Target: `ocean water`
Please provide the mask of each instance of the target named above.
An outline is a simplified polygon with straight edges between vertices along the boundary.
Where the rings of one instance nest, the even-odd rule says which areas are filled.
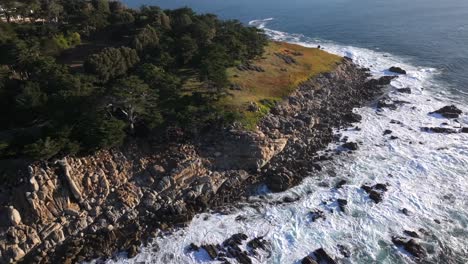
[[[400,0],[389,1],[347,0],[298,0],[284,1],[208,0],[186,1],[143,1],[169,8],[187,5],[199,11],[216,13],[225,18],[237,18],[246,23],[264,29],[271,38],[313,47],[321,44],[327,51],[352,58],[359,65],[370,68],[375,77],[391,74],[386,70],[391,66],[401,66],[409,73],[394,80],[386,93],[393,99],[408,101],[396,110],[376,111],[373,104],[354,110],[363,116],[359,131],[350,129],[335,132],[361,143],[360,149],[352,154],[342,155],[324,164],[324,170],[313,177],[309,177],[300,185],[283,193],[275,194],[268,193],[252,198],[253,203],[226,214],[207,213],[199,215],[192,220],[187,228],[181,229],[170,235],[156,238],[133,259],[127,259],[123,254],[107,263],[210,263],[205,252],[187,253],[186,248],[190,243],[201,244],[220,243],[233,234],[241,232],[253,237],[263,236],[270,244],[268,251],[262,251],[253,259],[254,263],[299,263],[302,258],[321,246],[342,263],[417,263],[409,254],[391,244],[392,235],[403,235],[404,230],[417,231],[423,238],[418,240],[428,251],[427,263],[468,263],[468,134],[435,134],[420,131],[420,127],[441,126],[458,128],[468,126],[468,1],[448,0],[444,1]],[[389,187],[381,203],[375,205],[360,188],[364,184],[371,184],[386,183]],[[447,104],[456,104],[465,113],[456,121],[427,114]],[[326,219],[312,222],[308,213],[316,208],[326,212]],[[281,200],[285,197],[300,197],[298,201],[289,204],[275,205],[270,202]],[[346,199],[348,204],[346,213],[337,211],[336,199]],[[338,243],[351,249],[351,258],[344,258],[339,252]],[[341,190],[332,188],[339,179],[345,179],[349,182]],[[395,88],[411,88],[412,94],[399,94]],[[389,128],[398,139],[392,140],[382,133]],[[130,5],[139,6],[142,1],[128,1]],[[401,208],[407,208],[409,215],[401,214]],[[332,144],[328,148],[332,150],[339,146]],[[401,121],[397,125],[392,120]]]

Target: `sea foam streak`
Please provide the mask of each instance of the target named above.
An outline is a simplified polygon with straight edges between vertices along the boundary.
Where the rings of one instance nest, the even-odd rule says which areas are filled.
[[[372,106],[355,110],[364,117],[358,126],[363,130],[336,131],[352,141],[363,142],[359,150],[351,155],[343,155],[324,165],[324,170],[314,178],[308,178],[300,185],[284,193],[265,195],[268,201],[280,200],[283,196],[298,196],[300,200],[291,204],[275,205],[265,203],[245,207],[228,215],[212,214],[200,214],[192,220],[189,226],[166,237],[156,238],[154,242],[160,249],[155,251],[153,246],[144,247],[139,255],[132,259],[119,258],[108,263],[202,263],[210,261],[204,253],[186,253],[185,248],[190,244],[220,243],[231,235],[242,231],[250,237],[263,236],[271,242],[272,254],[262,253],[254,259],[254,263],[295,263],[317,248],[322,247],[331,255],[341,257],[336,244],[343,244],[352,250],[351,259],[343,259],[342,263],[413,263],[411,257],[398,250],[391,242],[391,235],[402,235],[403,230],[415,230],[424,229],[430,234],[420,241],[429,248],[430,261],[436,263],[468,263],[468,134],[443,135],[421,132],[420,127],[437,126],[447,121],[449,126],[468,126],[468,115],[464,115],[458,123],[428,115],[428,113],[445,105],[455,103],[444,96],[431,91],[443,88],[433,79],[438,70],[412,66],[403,59],[370,50],[337,45],[329,42],[313,40],[298,34],[290,34],[269,29],[265,25],[273,19],[253,20],[250,24],[264,29],[272,39],[290,42],[312,47],[320,45],[327,51],[352,58],[359,65],[370,68],[372,74],[378,76],[391,74],[385,70],[392,66],[400,66],[407,70],[408,74],[392,81],[392,86],[396,88],[411,87],[412,94],[399,94],[393,90],[389,90],[390,97],[408,102],[394,111],[377,112]],[[326,220],[311,222],[307,214],[314,208],[325,210],[322,201],[335,200],[339,198],[348,200],[348,213],[341,213],[336,210],[327,214]],[[380,204],[374,204],[360,188],[361,184],[370,184],[388,183],[390,187]],[[349,182],[340,190],[331,188],[339,179],[345,179]],[[382,134],[385,129],[390,129],[398,139],[392,140]],[[405,207],[412,213],[408,217],[399,211]],[[458,104],[465,114],[468,110],[465,106]],[[390,120],[399,120],[402,124],[391,124]],[[244,221],[235,221],[237,216],[243,216]],[[328,147],[334,150],[337,146],[332,144]],[[440,220],[442,224],[437,224],[434,219]]]

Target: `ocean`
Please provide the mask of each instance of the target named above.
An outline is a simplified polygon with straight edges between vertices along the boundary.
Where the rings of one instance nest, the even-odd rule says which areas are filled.
[[[209,263],[209,257],[203,252],[189,252],[185,249],[190,243],[199,244],[220,243],[233,234],[241,232],[251,237],[263,236],[270,244],[270,251],[261,251],[253,259],[253,263],[300,263],[301,259],[320,246],[342,263],[417,263],[406,251],[394,246],[390,239],[395,235],[402,235],[404,230],[416,231],[423,237],[416,240],[425,247],[428,253],[427,263],[468,263],[468,134],[436,134],[421,131],[421,127],[437,126],[454,127],[468,127],[468,0],[396,0],[392,1],[374,0],[175,0],[161,1],[127,0],[128,6],[137,7],[143,4],[172,8],[187,6],[199,12],[216,14],[225,19],[237,19],[246,24],[264,29],[271,39],[290,42],[312,47],[320,45],[329,52],[352,58],[359,65],[369,68],[375,77],[392,74],[386,70],[392,66],[400,66],[409,73],[394,80],[386,94],[394,99],[407,102],[395,110],[376,111],[375,104],[355,110],[364,118],[358,125],[361,129],[336,131],[351,140],[362,143],[359,150],[350,155],[340,156],[325,164],[322,172],[306,179],[302,184],[283,193],[275,194],[262,190],[261,196],[252,197],[253,202],[227,214],[207,213],[196,216],[187,227],[168,235],[155,238],[152,244],[142,248],[142,252],[133,259],[127,259],[124,254],[106,262],[111,263]],[[381,203],[374,204],[360,187],[364,184],[387,183],[389,187]],[[456,120],[448,120],[428,113],[451,103],[465,112]],[[313,208],[327,211],[326,219],[312,222],[308,214]],[[346,199],[348,210],[344,213],[334,210],[336,199]],[[286,196],[300,198],[296,202],[278,205],[270,202],[282,200]],[[351,251],[349,259],[342,256],[339,245],[343,245]],[[347,184],[341,189],[332,188],[339,179],[347,179]],[[397,93],[396,88],[411,88],[412,94]],[[397,139],[392,140],[382,135],[388,128]],[[333,151],[339,146],[332,144],[328,148]],[[410,213],[402,214],[403,207]]]

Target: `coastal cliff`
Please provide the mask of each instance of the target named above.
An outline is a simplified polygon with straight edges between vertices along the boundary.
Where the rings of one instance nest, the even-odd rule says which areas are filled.
[[[244,200],[260,185],[265,183],[273,191],[283,191],[299,183],[304,177],[313,176],[314,172],[321,169],[320,162],[332,158],[333,153],[322,155],[316,154],[334,140],[333,129],[347,127],[360,120],[360,116],[353,113],[353,109],[368,103],[381,93],[382,88],[391,82],[392,77],[383,77],[377,80],[370,79],[367,70],[358,68],[350,59],[345,58],[334,70],[302,82],[297,89],[281,102],[276,104],[253,131],[247,131],[235,126],[201,135],[197,139],[182,143],[171,143],[152,145],[135,142],[119,149],[105,150],[83,157],[66,157],[61,160],[31,164],[18,173],[18,182],[10,186],[1,186],[0,239],[0,262],[49,263],[74,263],[89,259],[111,256],[117,252],[124,251],[133,256],[142,242],[157,235],[162,230],[169,230],[189,221],[194,214],[210,209],[217,210],[228,204]]]

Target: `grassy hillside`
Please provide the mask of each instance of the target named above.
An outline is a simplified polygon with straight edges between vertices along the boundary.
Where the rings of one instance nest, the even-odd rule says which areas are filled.
[[[257,123],[269,110],[275,103],[291,93],[301,83],[321,73],[328,72],[334,69],[341,62],[341,57],[326,52],[316,48],[308,48],[293,44],[278,42],[271,42],[266,48],[264,56],[252,62],[249,67],[241,66],[228,69],[228,75],[230,82],[234,84],[230,91],[230,95],[219,102],[219,106],[227,110],[234,111],[239,113],[239,121],[248,129],[254,129]],[[253,102],[259,109],[259,111],[249,111],[249,107]]]

